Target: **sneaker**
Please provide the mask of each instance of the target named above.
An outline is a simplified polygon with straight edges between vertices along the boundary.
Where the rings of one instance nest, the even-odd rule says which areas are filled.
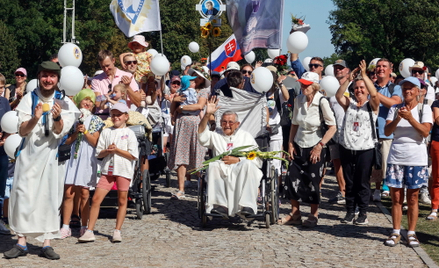
[[[4,253],[4,257],[7,259],[16,258],[22,256],[26,256],[29,252],[27,248],[28,247],[24,248],[16,244],[16,245],[13,246],[13,248],[5,252]]]
[[[51,260],[56,260],[60,259],[60,255],[56,253],[55,253],[54,249],[51,246],[47,246],[42,248],[39,254],[40,257],[44,257]]]
[[[375,189],[373,196],[373,201],[376,202],[381,202],[381,193],[379,189]]]
[[[6,227],[6,224],[2,221],[4,220],[0,220],[0,234],[10,235],[8,234],[10,234],[10,230]]]
[[[356,220],[353,222],[357,225],[367,225],[368,223],[367,215],[365,214],[360,214]]]
[[[61,237],[58,239],[64,239],[71,236],[71,230],[70,228],[66,229],[68,228],[61,228],[60,231]]]
[[[78,239],[78,242],[82,243],[87,242],[93,242],[95,241],[95,237],[93,231],[87,229],[83,235]]]
[[[390,196],[390,192],[385,190],[385,191],[382,192],[381,196],[382,198],[389,197]]]
[[[424,204],[430,205],[431,204],[431,200],[428,193],[426,192],[422,192],[420,193],[419,202],[420,202]]]
[[[327,201],[330,203],[342,204],[346,204],[346,202],[345,198],[342,194],[341,192],[337,192],[339,193],[333,198]]]
[[[82,226],[80,230],[80,237],[84,235],[87,229],[87,226]]]
[[[357,206],[355,209],[355,212],[354,212],[357,217],[359,214],[359,209]]]
[[[115,228],[113,235],[112,240],[113,243],[117,243],[122,242],[122,239],[120,230],[116,230]]]
[[[353,219],[354,221],[355,214],[351,212],[348,212],[344,218],[344,219],[341,220],[342,223],[347,223],[345,224],[352,223],[353,223]]]

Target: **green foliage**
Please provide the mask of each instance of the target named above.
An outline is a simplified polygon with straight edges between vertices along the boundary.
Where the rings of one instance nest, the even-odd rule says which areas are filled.
[[[9,31],[4,22],[0,21],[0,44],[2,44],[0,47],[0,71],[6,78],[8,83],[14,83],[14,71],[19,67],[20,63],[16,47],[16,41],[13,35]]]
[[[330,12],[329,22],[332,35],[332,43],[336,48],[336,52],[352,66],[357,64],[362,59],[370,60],[377,57],[384,57],[390,59],[397,66],[405,57],[423,61],[431,67],[437,67],[439,55],[435,48],[439,47],[439,33],[437,29],[439,22],[439,6],[437,1],[421,0],[340,0],[333,0],[336,10]]]
[[[324,57],[323,59],[324,65],[325,67],[329,65],[334,63],[335,61],[339,59],[344,59],[342,58],[338,55],[339,54],[334,53],[332,54],[328,57]],[[347,67],[351,67],[350,65]]]

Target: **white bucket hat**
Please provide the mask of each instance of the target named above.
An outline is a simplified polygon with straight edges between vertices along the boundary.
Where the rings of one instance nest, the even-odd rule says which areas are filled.
[[[132,41],[128,43],[128,47],[131,49],[133,48],[131,47],[134,42],[136,42],[142,46],[146,48],[147,47],[149,46],[149,43],[145,41],[145,37],[142,35],[136,35],[134,36]]]

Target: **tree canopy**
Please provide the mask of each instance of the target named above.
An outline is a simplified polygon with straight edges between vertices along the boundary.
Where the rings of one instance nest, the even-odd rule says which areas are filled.
[[[439,54],[436,50],[439,46],[439,33],[437,29],[439,25],[439,1],[423,0],[333,0],[336,10],[330,12],[329,21],[332,38],[332,43],[335,47],[337,53],[351,65],[356,65],[362,59],[371,60],[378,57],[384,57],[389,59],[397,65],[404,57],[422,61],[431,67],[438,67]]]
[[[0,19],[0,38],[2,46],[0,50],[0,71],[11,81],[16,68],[23,65],[28,71],[29,80],[35,77],[38,64],[49,59],[52,54],[57,53],[62,44],[64,10],[63,1],[15,0],[0,0],[0,6],[2,6],[2,15]],[[75,29],[75,37],[83,53],[83,62],[79,68],[86,74],[92,75],[96,70],[100,69],[96,57],[100,49],[107,49],[113,52],[117,60],[119,54],[129,51],[127,45],[131,38],[127,38],[117,27],[109,8],[110,0],[76,0]],[[180,68],[180,58],[187,53],[194,61],[209,55],[208,40],[201,38],[199,27],[201,17],[194,7],[200,0],[160,0],[160,7],[164,53],[174,68]],[[221,36],[211,40],[213,50],[233,34],[224,12],[222,16],[223,23]],[[161,52],[159,31],[158,32],[142,33],[150,43],[149,47]],[[192,40],[200,44],[200,52],[195,54],[188,51],[188,45]],[[67,41],[70,41],[70,30],[67,29]],[[70,27],[70,22],[68,18],[66,26]],[[71,6],[71,1],[67,1],[67,5]]]

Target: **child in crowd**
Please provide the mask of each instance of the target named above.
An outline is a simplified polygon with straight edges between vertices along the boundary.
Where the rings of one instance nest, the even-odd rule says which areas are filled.
[[[96,187],[97,161],[95,154],[95,149],[102,129],[105,125],[101,118],[92,114],[95,104],[96,97],[94,93],[91,89],[84,89],[74,96],[74,100],[82,114],[74,126],[65,143],[66,144],[72,144],[70,158],[66,168],[65,189],[62,207],[63,224],[60,230],[61,235],[61,239],[71,236],[71,230],[69,227],[69,223],[72,213],[74,205],[75,193],[79,194],[81,201],[80,205],[81,221],[80,237],[84,234],[87,226],[89,215],[89,187]]]
[[[146,47],[147,48],[149,44],[145,41],[145,37],[141,35],[135,35],[132,41],[128,43],[128,47],[132,50],[137,60],[137,69],[134,75],[135,80],[140,84],[146,84],[146,78],[151,74],[150,65],[152,59],[152,55],[146,51]],[[120,61],[124,69],[126,69],[126,67],[123,60],[124,56],[129,53],[124,53],[120,55]]]
[[[184,106],[198,103],[197,94],[196,90],[195,89],[195,83],[194,79],[198,78],[195,76],[190,76],[186,75],[181,78],[181,87],[179,91],[178,92],[180,96],[185,96],[186,100],[180,103],[180,106]],[[184,114],[188,114],[197,115],[200,113],[200,110],[194,111],[182,111],[184,110],[180,111]],[[178,114],[176,110],[173,115],[173,125]]]
[[[173,126],[171,122],[170,110],[171,104],[175,95],[180,88],[181,86],[181,78],[177,75],[173,75],[170,81],[170,83],[169,94],[164,94],[164,98],[161,103],[162,115],[164,122],[165,127],[164,132],[165,132],[163,136],[164,151],[166,151],[166,149],[167,143],[171,141],[172,139],[173,130]]]
[[[128,113],[129,109],[124,103],[116,103],[112,108],[110,112],[111,118],[114,126],[103,130],[99,139],[96,150],[97,159],[103,159],[102,164],[101,177],[97,185],[93,199],[90,214],[90,219],[88,227],[84,234],[77,240],[80,242],[91,242],[95,240],[93,231],[98,217],[101,203],[116,182],[118,197],[118,209],[116,221],[116,227],[113,233],[112,242],[121,242],[122,239],[120,230],[126,215],[127,203],[129,186],[134,173],[134,167],[133,162],[138,158],[138,144],[136,136],[134,132],[125,125],[129,117]]]
[[[111,109],[112,106],[117,103],[124,103],[126,106],[127,87],[123,84],[120,83],[115,86],[114,87],[111,93],[112,94],[105,94],[106,100],[101,102],[101,106],[100,108],[104,110],[107,109]]]

